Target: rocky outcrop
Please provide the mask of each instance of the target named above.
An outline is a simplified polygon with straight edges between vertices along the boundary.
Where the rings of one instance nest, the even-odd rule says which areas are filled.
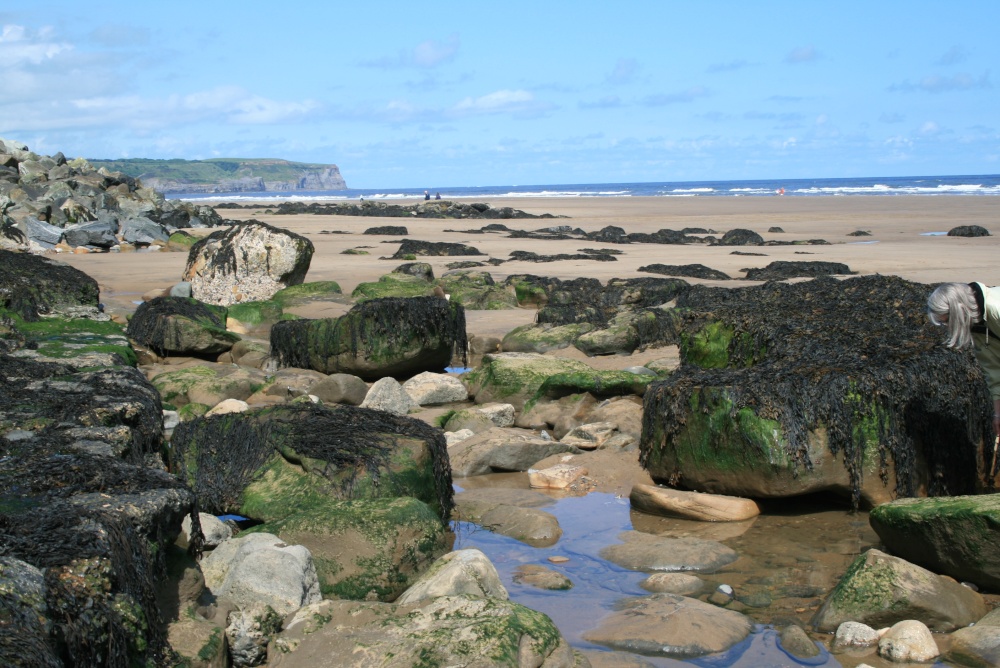
[[[50,156],[37,155],[20,142],[0,139],[0,247],[38,252],[55,248],[60,243],[96,250],[118,249],[122,243],[144,246],[157,242],[165,243],[171,233],[182,227],[211,227],[222,223],[222,219],[212,208],[185,202],[165,200],[162,195],[131,176],[102,167],[98,169],[82,158],[69,161],[60,153]]]
[[[303,236],[256,221],[252,220],[206,236],[191,247],[182,279],[191,283],[192,296],[204,302],[226,306],[239,302],[268,300],[280,290],[303,283],[314,252],[314,244]]]

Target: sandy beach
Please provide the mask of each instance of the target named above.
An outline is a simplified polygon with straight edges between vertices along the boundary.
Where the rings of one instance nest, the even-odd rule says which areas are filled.
[[[374,226],[404,225],[411,239],[469,244],[491,258],[506,259],[512,250],[526,250],[541,254],[578,253],[581,248],[612,248],[620,252],[615,262],[579,260],[543,263],[516,261],[486,268],[498,283],[510,275],[526,273],[563,278],[594,277],[604,282],[615,277],[652,276],[637,269],[645,264],[701,264],[734,277],[732,281],[685,280],[729,287],[752,284],[742,279],[744,268],[762,267],[775,260],[841,262],[860,274],[891,274],[922,283],[978,280],[990,285],[1000,284],[1000,236],[973,238],[947,237],[942,234],[959,225],[978,225],[1000,235],[1000,198],[984,196],[845,196],[775,197],[521,198],[487,200],[492,207],[508,206],[531,213],[567,216],[559,219],[474,220],[381,218],[315,215],[274,215],[265,208],[219,210],[225,218],[259,220],[305,235],[317,247],[306,281],[337,280],[346,296],[361,282],[376,280],[402,263],[388,258],[397,250],[400,238],[362,234]],[[103,300],[112,312],[130,313],[145,292],[169,287],[182,279],[186,252],[140,252],[57,256],[99,280]],[[830,245],[800,245],[734,248],[709,245],[617,244],[508,238],[505,233],[471,233],[494,221],[515,229],[534,230],[559,224],[594,232],[612,224],[630,232],[651,232],[661,229],[705,228],[720,235],[737,227],[753,230],[769,241],[802,241],[822,238]],[[481,311],[468,313],[469,333],[500,336],[517,325],[532,321],[533,310]],[[335,317],[347,310],[344,304],[319,303],[296,312],[304,317]],[[420,257],[433,266],[437,277],[447,271],[446,265],[461,259],[485,260],[479,257]],[[858,230],[869,231],[872,236],[848,236]],[[734,250],[757,253],[762,256],[734,255]],[[342,254],[347,249],[363,250],[369,254]],[[193,230],[202,236],[214,230]],[[416,200],[393,202],[412,205]],[[776,226],[784,232],[768,232]]]

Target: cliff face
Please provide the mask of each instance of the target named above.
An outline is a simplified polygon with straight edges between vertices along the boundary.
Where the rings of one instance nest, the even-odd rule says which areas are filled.
[[[124,160],[91,160],[95,167],[105,166],[112,171],[120,171],[141,180],[144,186],[165,194],[294,191],[299,190],[345,190],[347,186],[336,165],[299,163],[281,160],[223,159],[200,161],[128,159]]]

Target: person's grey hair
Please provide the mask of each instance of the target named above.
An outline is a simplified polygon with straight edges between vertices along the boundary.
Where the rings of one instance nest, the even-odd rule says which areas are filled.
[[[948,335],[947,346],[963,349],[972,345],[971,325],[979,320],[980,315],[973,288],[967,283],[945,283],[938,286],[928,298],[927,305],[928,318],[932,324],[947,327]],[[946,321],[941,320],[946,316]]]

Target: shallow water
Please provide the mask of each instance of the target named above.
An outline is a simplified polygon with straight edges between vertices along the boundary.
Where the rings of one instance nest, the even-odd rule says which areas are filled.
[[[722,542],[741,555],[738,560],[714,573],[695,573],[705,581],[707,593],[720,584],[729,584],[751,607],[737,603],[732,605],[759,624],[747,640],[724,653],[683,661],[642,656],[652,666],[702,666],[720,668],[759,666],[854,666],[863,661],[875,666],[886,665],[875,654],[857,658],[825,652],[808,662],[791,657],[780,648],[774,627],[795,623],[808,630],[811,617],[856,555],[879,543],[865,512],[853,513],[821,499],[786,499],[764,507],[760,517],[740,523],[705,523],[659,517],[631,510],[628,499],[596,491],[585,496],[569,496],[560,492],[548,492],[557,502],[543,509],[557,517],[564,535],[553,547],[535,548],[467,522],[453,522],[457,549],[476,547],[485,553],[495,565],[512,600],[549,615],[571,645],[582,650],[607,650],[582,639],[620,599],[650,594],[638,585],[649,574],[631,571],[599,558],[602,547],[622,542],[617,536],[628,529],[674,537],[694,537]],[[513,572],[523,564],[540,564],[566,575],[575,585],[566,591],[549,591],[513,583]],[[509,473],[456,479],[456,492],[486,487],[529,488],[526,473]],[[569,558],[564,564],[547,561],[554,556]]]

